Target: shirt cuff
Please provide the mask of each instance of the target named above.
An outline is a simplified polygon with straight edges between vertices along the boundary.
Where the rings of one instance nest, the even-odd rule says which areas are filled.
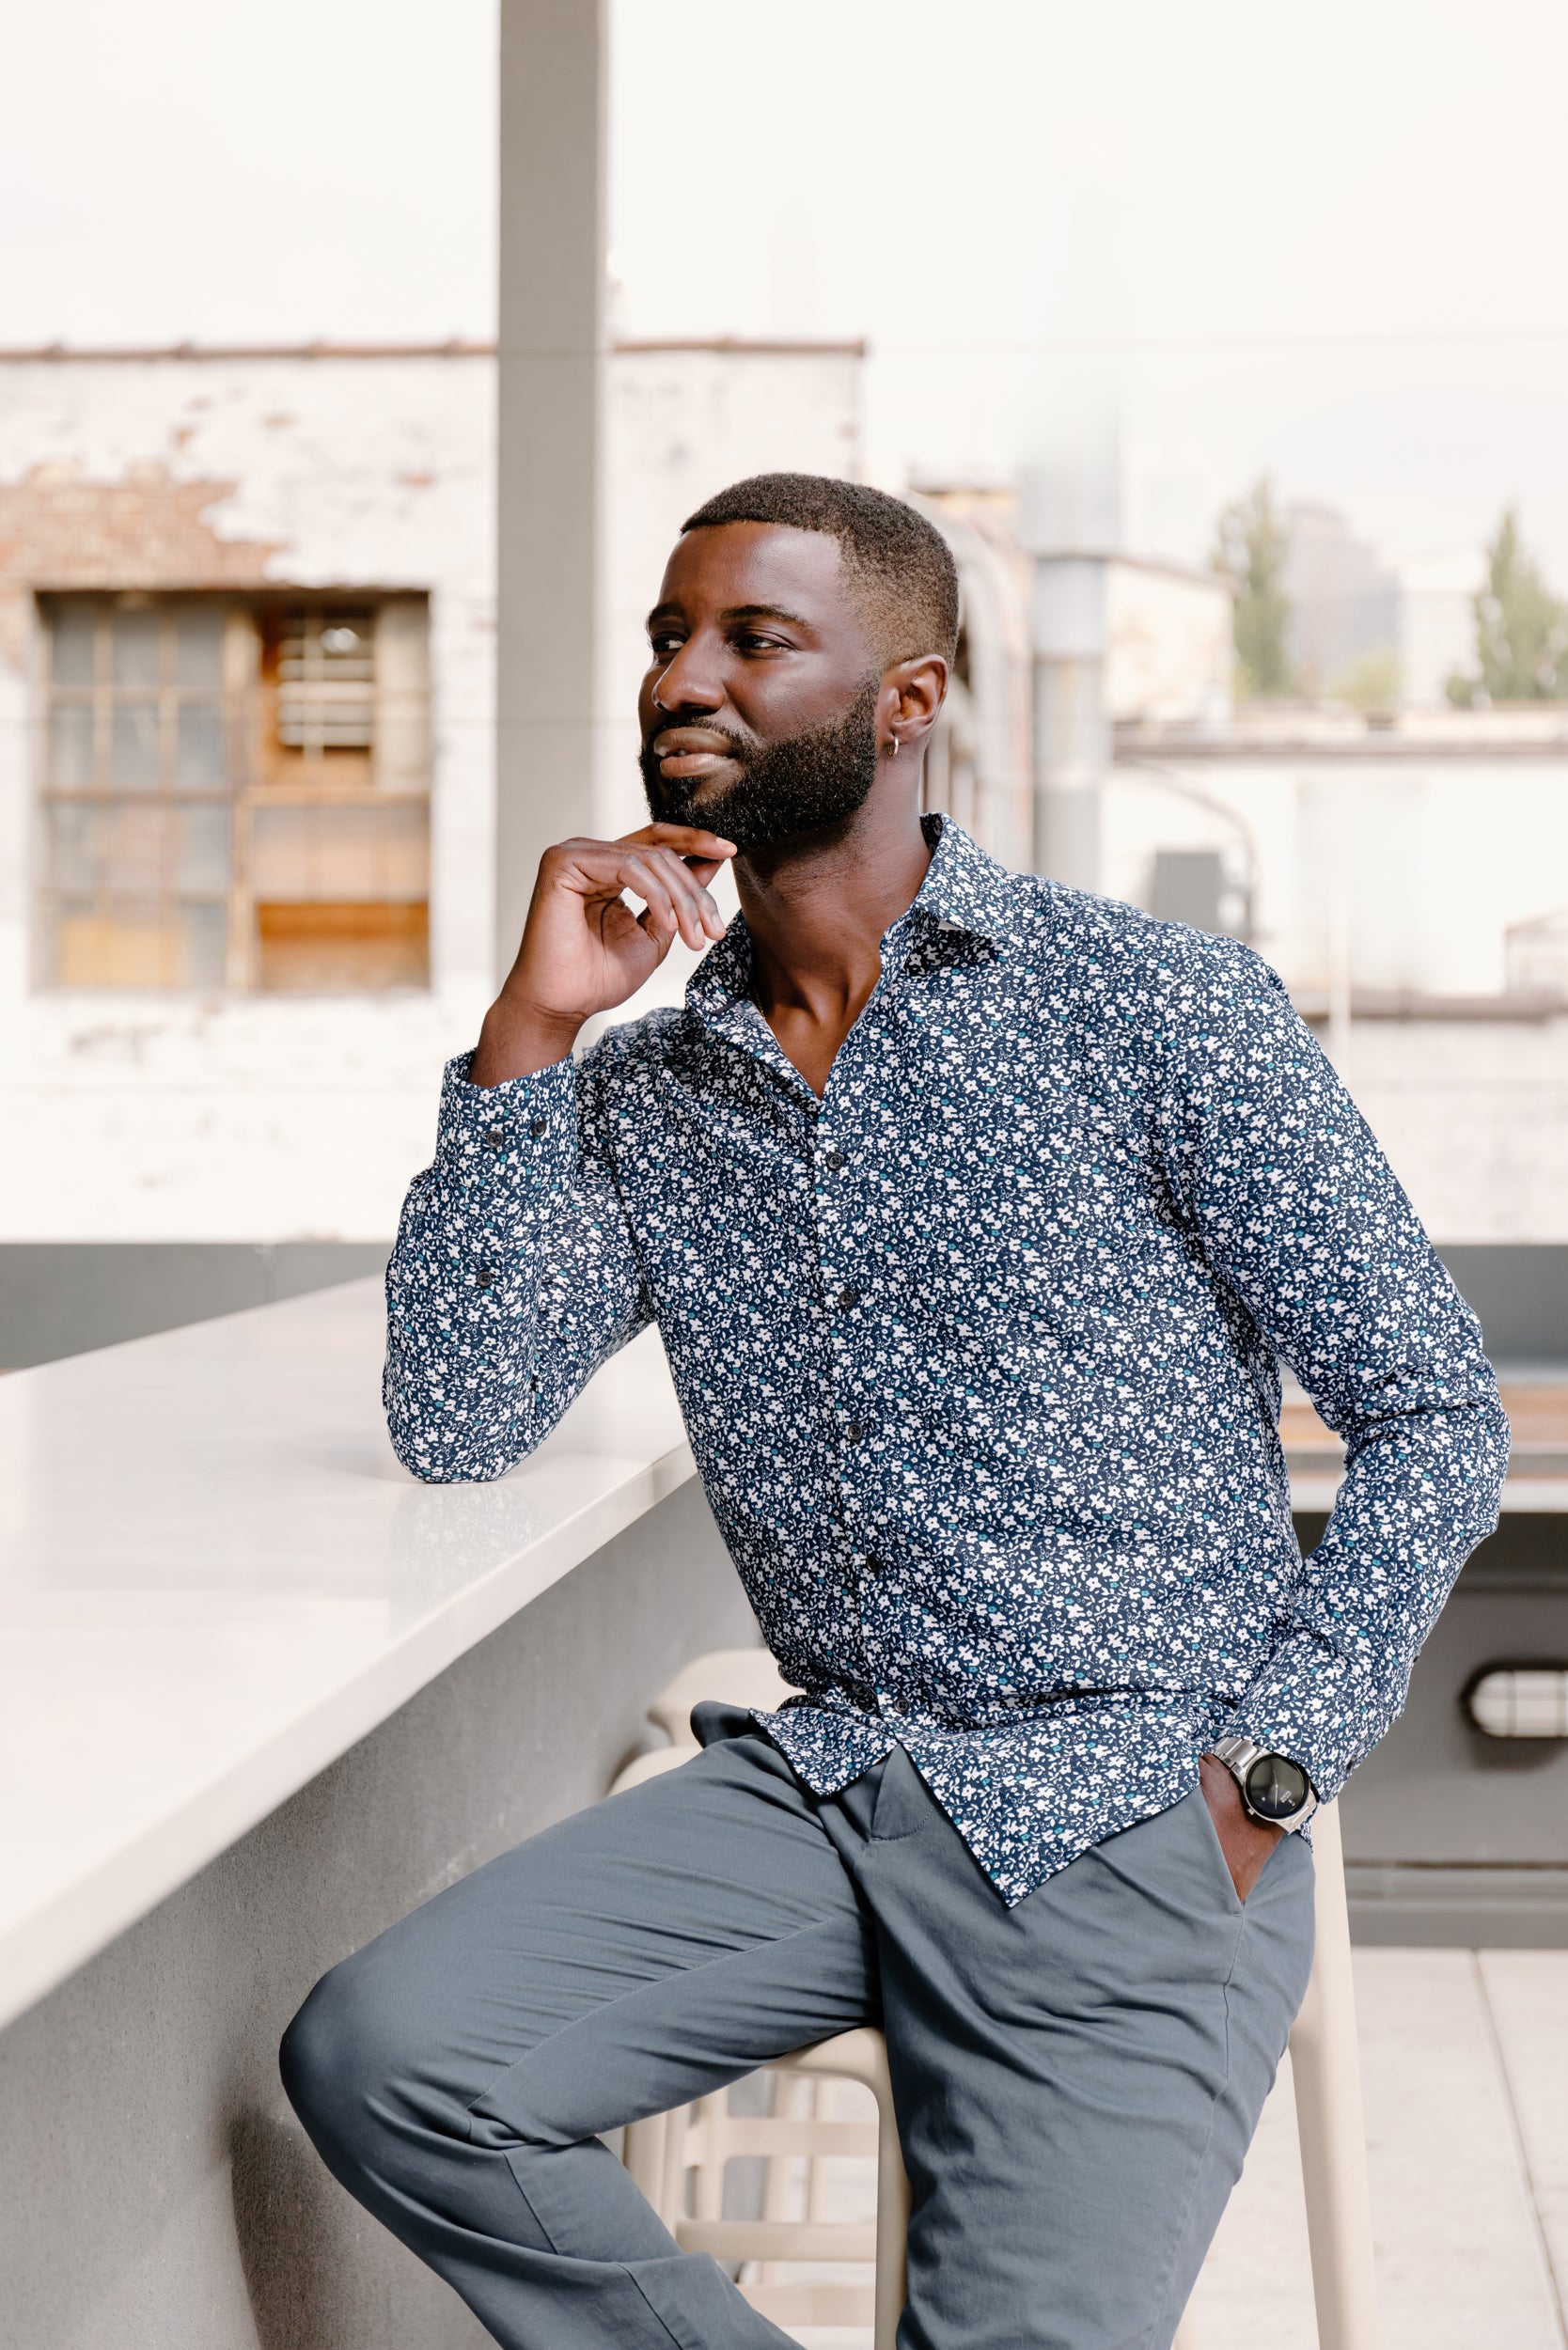
[[[451,1058],[444,1070],[435,1164],[438,1174],[447,1182],[489,1190],[566,1188],[575,1176],[578,1152],[576,1069],[570,1056],[541,1071],[485,1089],[467,1082],[471,1052]]]

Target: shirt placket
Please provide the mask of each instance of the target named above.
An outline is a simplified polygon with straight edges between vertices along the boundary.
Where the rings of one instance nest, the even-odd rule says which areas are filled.
[[[836,1059],[811,1137],[819,1295],[826,1324],[832,1386],[825,1418],[854,1627],[858,1636],[857,1677],[874,1695],[878,1714],[887,1721],[902,1718],[915,1695],[904,1633],[903,1584],[886,1492],[886,1399],[878,1393],[876,1364],[887,1362],[886,1281],[870,1246],[872,1133],[863,1106],[868,1098],[881,1098],[883,1087],[865,1062],[883,1048],[886,1017],[893,1008],[908,942],[900,924],[886,942],[884,975]]]

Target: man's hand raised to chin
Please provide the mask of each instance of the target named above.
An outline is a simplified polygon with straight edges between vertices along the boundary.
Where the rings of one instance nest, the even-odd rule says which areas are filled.
[[[725,921],[706,885],[735,851],[732,843],[699,828],[654,822],[616,841],[573,838],[547,850],[541,864],[518,956],[487,1016],[469,1070],[469,1082],[487,1088],[545,1068],[567,1056],[588,1018],[627,1001],[661,964],[677,935],[697,950],[722,936]],[[635,916],[624,900],[627,892],[645,901],[645,912]]]
[[[1254,1819],[1243,1804],[1241,1793],[1231,1773],[1215,1756],[1205,1755],[1200,1761],[1200,1783],[1238,1898],[1245,1903],[1284,1831],[1278,1826]]]

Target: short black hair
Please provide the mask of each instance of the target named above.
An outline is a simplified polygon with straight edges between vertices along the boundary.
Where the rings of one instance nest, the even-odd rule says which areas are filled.
[[[827,534],[837,539],[857,599],[870,622],[884,667],[931,652],[953,659],[959,630],[959,587],[954,561],[942,533],[907,503],[865,485],[833,478],[795,473],[774,473],[748,478],[715,494],[685,520],[682,532],[745,522],[780,525]]]

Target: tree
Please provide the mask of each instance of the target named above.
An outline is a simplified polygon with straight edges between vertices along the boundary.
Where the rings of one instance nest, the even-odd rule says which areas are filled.
[[[1280,584],[1289,548],[1289,535],[1276,509],[1271,480],[1262,476],[1248,492],[1224,508],[1217,524],[1211,566],[1231,580],[1236,591],[1233,626],[1237,663],[1237,692],[1242,698],[1288,695],[1296,689],[1285,643],[1291,609]]]
[[[1535,562],[1522,550],[1514,509],[1503,514],[1495,540],[1487,551],[1488,577],[1475,600],[1478,675],[1449,679],[1449,698],[1462,705],[1568,697],[1568,606],[1550,593]]]

